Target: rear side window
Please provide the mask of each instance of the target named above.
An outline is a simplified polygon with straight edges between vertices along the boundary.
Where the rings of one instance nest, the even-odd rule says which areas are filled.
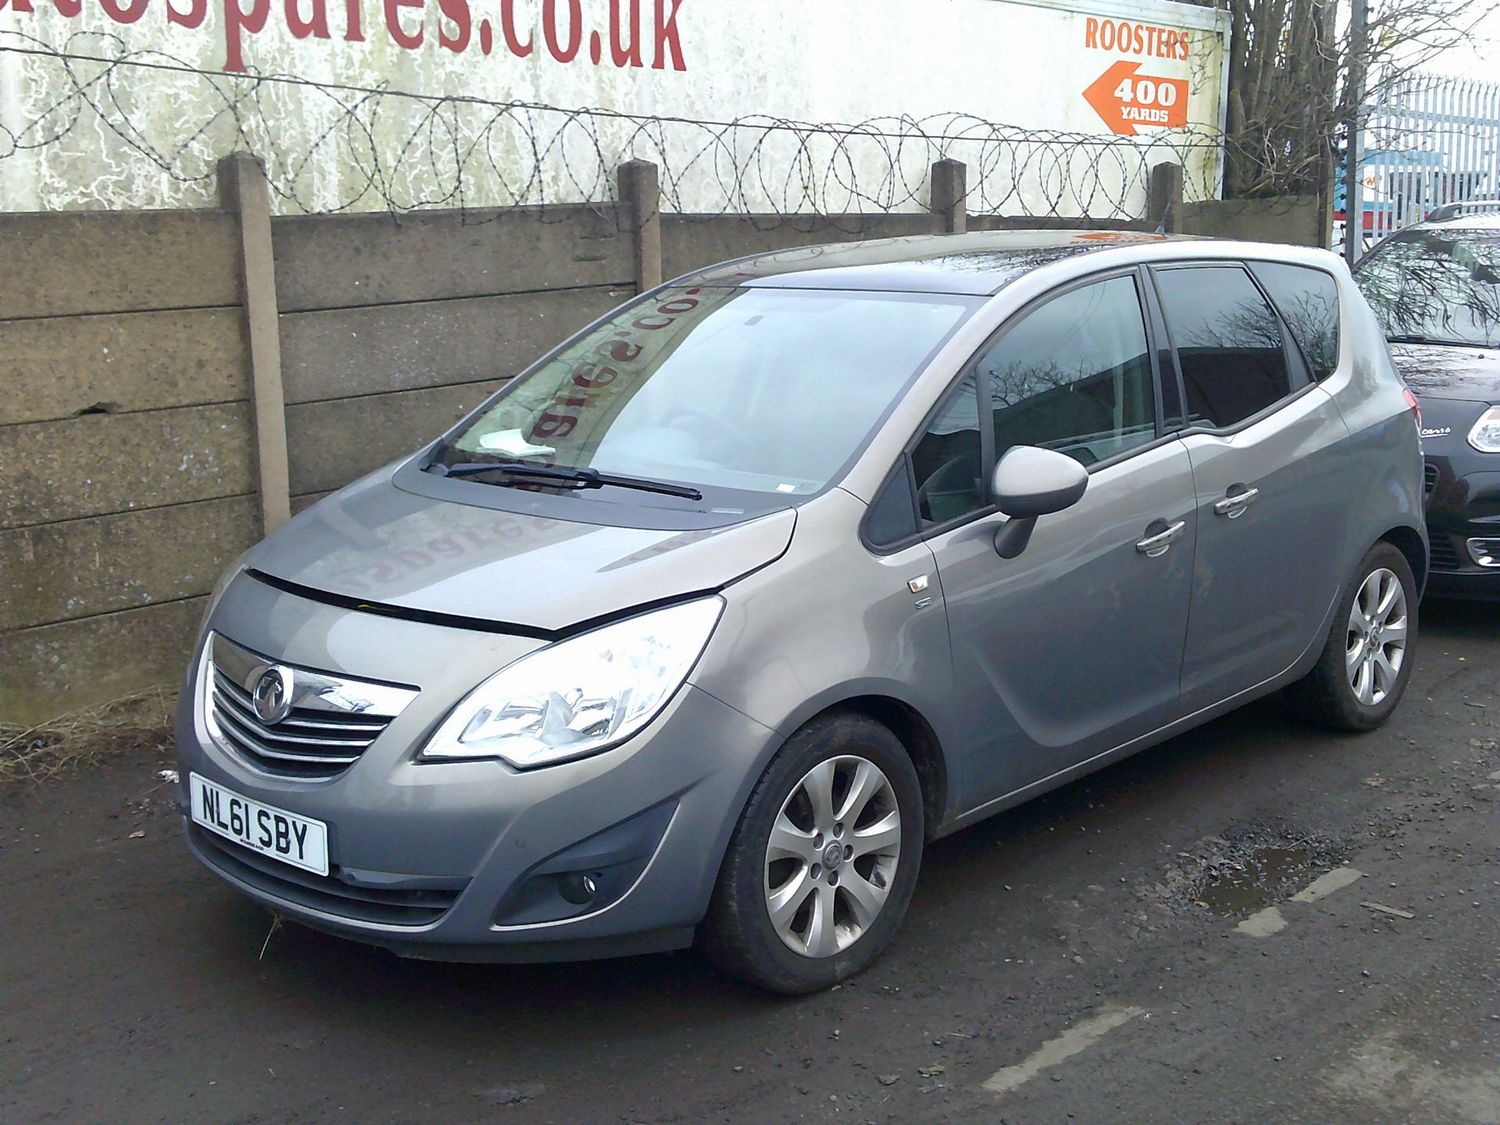
[[[1212,265],[1157,270],[1155,275],[1167,325],[1183,378],[1189,425],[1205,425],[1217,428],[1232,427],[1271,406],[1290,393],[1290,380],[1279,323],[1271,308],[1243,267]]]
[[[1277,263],[1253,263],[1252,270],[1272,299],[1306,360],[1310,374],[1315,381],[1322,381],[1332,374],[1337,365],[1339,345],[1339,311],[1337,283],[1331,275],[1315,268]]]

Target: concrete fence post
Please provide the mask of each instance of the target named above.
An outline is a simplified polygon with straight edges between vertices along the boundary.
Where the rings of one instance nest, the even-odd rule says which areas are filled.
[[[950,159],[943,159],[932,163],[930,177],[930,208],[934,217],[934,234],[964,234],[967,228],[966,175],[966,165],[962,162]]]
[[[237,215],[240,233],[241,296],[249,348],[252,416],[255,435],[257,493],[262,535],[268,535],[290,519],[289,469],[271,222],[269,187],[263,162],[249,153],[233,153],[218,163],[218,180],[221,206]]]
[[[1148,195],[1147,223],[1156,223],[1155,229],[1160,233],[1168,234],[1181,232],[1183,196],[1183,170],[1180,164],[1164,161],[1151,167]]]
[[[1319,161],[1316,196],[1317,202],[1317,227],[1312,245],[1322,248],[1334,249],[1333,236],[1333,218],[1334,202],[1333,195],[1336,178],[1335,164],[1332,153],[1327,153]]]
[[[659,170],[656,164],[641,160],[632,160],[618,166],[618,192],[627,229],[633,234],[635,241],[636,288],[638,293],[647,292],[663,282],[661,235]]]

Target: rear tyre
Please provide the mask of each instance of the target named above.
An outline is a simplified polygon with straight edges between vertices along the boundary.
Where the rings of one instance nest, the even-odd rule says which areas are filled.
[[[776,755],[756,786],[731,839],[702,932],[703,951],[724,971],[762,988],[788,995],[815,992],[863,970],[880,954],[896,933],[912,896],[924,846],[923,802],[915,768],[901,743],[889,729],[862,716],[840,715],[821,718],[798,731]]]
[[[1288,690],[1288,699],[1305,719],[1327,728],[1350,731],[1368,731],[1384,723],[1401,699],[1412,672],[1417,625],[1417,588],[1406,556],[1392,544],[1381,541],[1366,554],[1338,606],[1325,648],[1313,670]]]

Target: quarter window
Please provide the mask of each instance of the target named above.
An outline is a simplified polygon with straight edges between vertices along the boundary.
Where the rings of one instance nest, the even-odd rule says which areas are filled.
[[[865,522],[865,536],[871,544],[882,547],[897,543],[917,533],[916,510],[913,499],[911,475],[904,457],[898,464],[892,475],[870,506]]]
[[[989,381],[997,457],[1014,445],[1040,446],[1063,452],[1087,466],[1153,440],[1157,436],[1154,385],[1143,318],[1135,281],[1126,275],[1073,289],[1027,314],[980,356],[978,373]]]
[[[925,526],[931,526],[962,517],[987,505],[976,378],[972,372],[955,388],[912,451],[913,476],[916,483],[918,511]]]
[[[1323,381],[1337,368],[1339,343],[1339,315],[1337,282],[1328,273],[1309,267],[1277,263],[1252,263],[1253,271],[1270,296],[1307,361],[1309,372],[1315,381]]]
[[[1290,393],[1290,380],[1278,319],[1245,270],[1238,266],[1204,266],[1160,270],[1155,273],[1163,310],[1183,379],[1190,425],[1202,424],[1217,428],[1231,427],[1273,405]]]

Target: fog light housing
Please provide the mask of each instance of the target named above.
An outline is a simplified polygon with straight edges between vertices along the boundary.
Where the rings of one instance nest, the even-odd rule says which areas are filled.
[[[1500,538],[1469,538],[1466,543],[1467,549],[1473,562],[1480,567],[1491,568],[1500,568]]]
[[[504,928],[542,924],[570,919],[603,910],[623,898],[639,880],[660,845],[676,811],[677,802],[671,799],[553,854],[526,872],[497,906],[494,925]]]

